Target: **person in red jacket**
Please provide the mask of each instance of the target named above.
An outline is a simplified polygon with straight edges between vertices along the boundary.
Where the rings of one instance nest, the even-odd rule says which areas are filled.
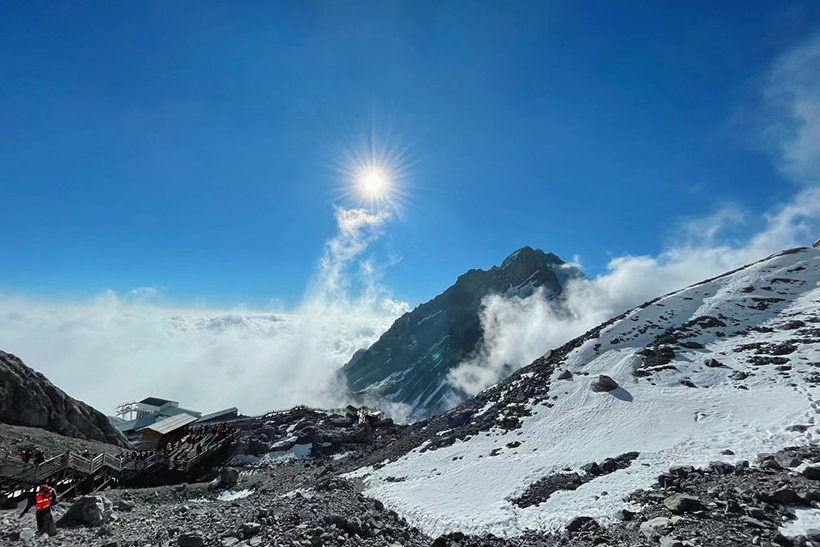
[[[40,486],[35,495],[30,497],[27,505],[18,518],[22,518],[32,507],[36,507],[36,518],[38,534],[46,533],[50,536],[56,535],[57,531],[51,509],[57,502],[57,494],[55,489],[46,483]]]

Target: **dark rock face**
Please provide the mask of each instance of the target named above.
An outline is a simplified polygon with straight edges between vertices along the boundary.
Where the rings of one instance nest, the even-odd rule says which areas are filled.
[[[487,270],[471,270],[459,277],[456,283],[440,295],[399,318],[381,338],[364,352],[357,352],[341,372],[353,393],[414,405],[415,417],[423,418],[447,409],[444,400],[465,399],[444,381],[448,372],[471,356],[479,348],[483,336],[480,315],[484,298],[492,294],[526,297],[542,287],[548,297],[557,298],[570,279],[584,277],[578,268],[567,265],[556,255],[525,247],[510,255],[500,266]]]
[[[55,386],[43,375],[29,368],[16,356],[0,351],[0,422],[16,425],[40,428],[66,436],[99,441],[126,447],[127,442],[120,432],[111,424],[107,417],[95,409],[71,397]]]

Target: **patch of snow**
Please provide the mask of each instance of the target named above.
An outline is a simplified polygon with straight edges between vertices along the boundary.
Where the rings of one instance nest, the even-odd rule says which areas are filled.
[[[416,323],[416,327],[427,321],[435,317],[440,314],[444,310],[440,310],[438,311],[425,317]]]
[[[810,509],[794,508],[793,513],[797,519],[788,522],[778,529],[782,535],[788,537],[794,537],[806,535],[809,530],[820,530],[820,510],[816,509]]]
[[[232,501],[248,497],[252,495],[254,491],[248,489],[244,489],[239,491],[226,491],[217,496],[217,500],[222,501]]]

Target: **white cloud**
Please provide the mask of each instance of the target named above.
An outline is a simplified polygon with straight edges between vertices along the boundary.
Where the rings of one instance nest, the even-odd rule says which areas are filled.
[[[816,36],[803,45],[783,55],[774,65],[765,88],[765,98],[774,120],[766,129],[766,136],[777,153],[776,161],[784,174],[797,181],[807,184],[820,184],[820,36]]]
[[[59,303],[12,296],[0,297],[0,348],[16,354],[72,395],[110,413],[118,403],[153,395],[179,400],[183,406],[206,411],[237,405],[245,413],[258,413],[302,403],[324,406],[341,403],[345,397],[335,373],[357,349],[371,344],[408,306],[392,299],[380,282],[380,269],[374,261],[363,256],[368,248],[382,233],[391,215],[357,210],[336,209],[338,234],[327,242],[316,277],[312,281],[302,304],[288,313],[175,309],[150,303],[157,293],[155,288],[138,288],[121,296],[109,291],[87,303]]]

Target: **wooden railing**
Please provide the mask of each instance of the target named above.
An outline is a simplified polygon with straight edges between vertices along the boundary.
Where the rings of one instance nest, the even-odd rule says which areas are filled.
[[[69,452],[56,456],[40,464],[28,463],[12,458],[0,458],[0,485],[5,485],[7,491],[9,486],[17,488],[33,486],[53,477],[66,469],[87,476],[97,475],[104,467],[118,474],[132,476],[155,468],[172,469],[188,472],[206,458],[234,441],[234,436],[227,436],[207,446],[200,453],[191,458],[184,458],[182,462],[176,456],[173,466],[171,456],[160,454],[154,454],[144,459],[133,459],[127,456],[121,457],[105,453],[90,459],[75,453]]]

